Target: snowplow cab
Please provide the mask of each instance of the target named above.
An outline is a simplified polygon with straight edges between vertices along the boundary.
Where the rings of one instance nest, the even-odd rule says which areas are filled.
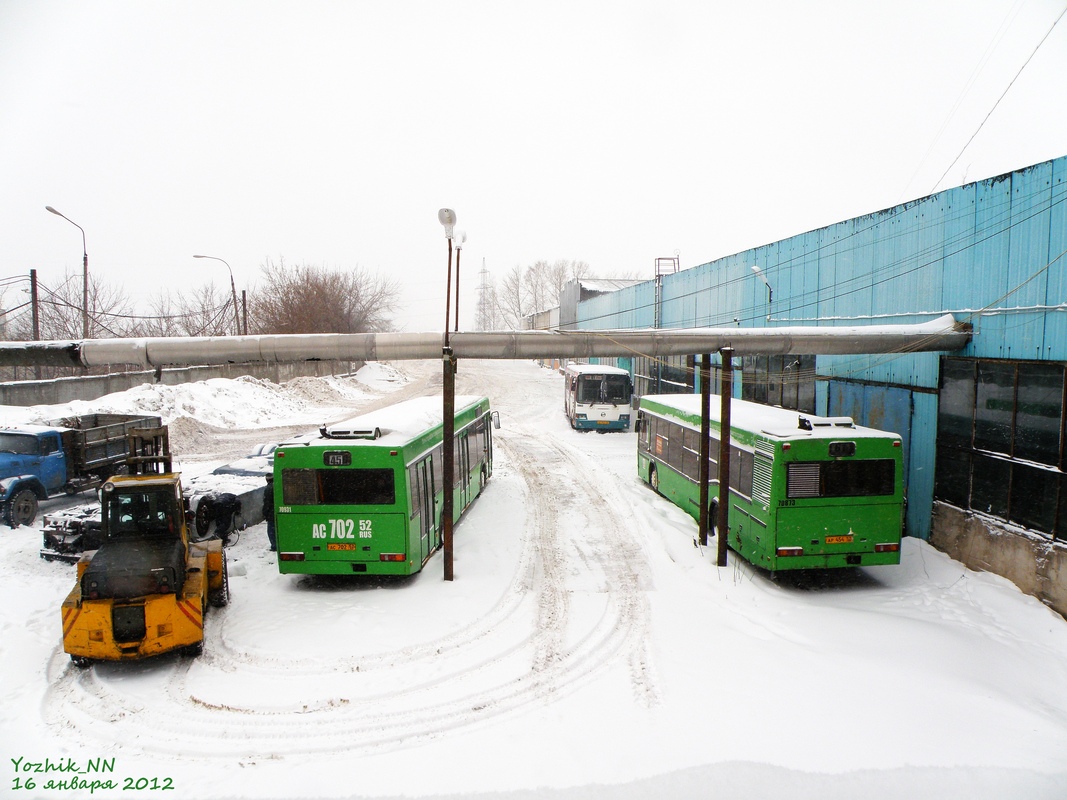
[[[177,649],[195,656],[203,647],[203,618],[209,604],[220,606],[228,602],[228,582],[221,540],[189,542],[189,519],[178,474],[119,476],[107,481],[101,489],[102,542],[98,550],[85,552],[78,563],[78,581],[63,604],[63,646],[77,666],[87,666],[95,660],[137,659]]]

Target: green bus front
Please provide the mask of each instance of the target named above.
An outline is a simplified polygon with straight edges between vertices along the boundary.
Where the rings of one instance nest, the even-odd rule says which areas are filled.
[[[424,558],[419,533],[409,525],[407,477],[401,449],[357,444],[339,443],[279,449],[275,457],[277,496],[276,533],[280,572],[307,574],[353,574],[406,575],[420,570]]]
[[[903,468],[900,439],[890,434],[882,436],[850,436],[851,430],[840,430],[840,438],[763,442],[754,449],[752,498],[736,498],[730,511],[730,545],[749,561],[771,571],[899,564],[903,522]]]

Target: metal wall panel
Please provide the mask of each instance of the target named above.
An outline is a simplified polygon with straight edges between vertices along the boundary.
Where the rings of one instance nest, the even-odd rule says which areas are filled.
[[[1045,305],[1048,276],[1050,221],[1048,209],[1051,196],[1052,163],[1044,163],[1012,174],[1011,230],[1009,240],[1008,295],[999,305],[1032,310],[1013,313],[1009,318],[1005,355],[1010,358],[1041,359],[1043,346],[1044,312],[1038,308]]]
[[[986,307],[999,305],[998,300],[1006,295],[1008,288],[1007,268],[1010,256],[1011,174],[977,183],[976,189],[975,234],[969,276],[974,285],[974,291],[969,293],[972,311],[976,316],[972,318],[978,332],[974,346],[975,355],[985,357],[1007,357],[1008,320],[1003,312],[983,313]],[[946,297],[947,301],[955,305],[953,297]]]
[[[1050,360],[1067,361],[1067,158],[1054,161],[1050,197],[1051,207],[1050,224],[1049,259],[1051,263],[1048,271],[1045,303],[1049,306],[1060,308],[1056,311],[1051,311],[1043,315],[1045,324],[1043,338],[1044,348],[1043,357]]]

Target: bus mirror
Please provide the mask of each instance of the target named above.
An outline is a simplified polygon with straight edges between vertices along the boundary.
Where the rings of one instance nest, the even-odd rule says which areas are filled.
[[[636,434],[642,432],[644,419],[640,417],[634,422],[634,430]]]
[[[501,426],[499,412],[494,410],[491,415],[494,429],[500,429]]]

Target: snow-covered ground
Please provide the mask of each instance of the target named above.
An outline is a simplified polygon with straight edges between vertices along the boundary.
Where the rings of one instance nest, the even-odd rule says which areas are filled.
[[[0,782],[9,797],[89,797],[89,793],[39,788],[70,775],[21,773],[16,764],[114,759],[114,774],[81,776],[116,780],[119,788],[92,797],[267,798],[421,797],[588,798],[1067,798],[1067,622],[1001,578],[968,570],[920,541],[906,539],[902,565],[773,580],[732,556],[727,568],[714,567],[714,552],[694,547],[694,522],[637,480],[634,435],[574,433],[563,418],[561,378],[528,362],[460,362],[457,392],[488,394],[504,420],[496,437],[495,476],[456,529],[455,581],[444,582],[440,555],[418,576],[400,580],[279,576],[262,525],[251,527],[229,551],[232,602],[207,616],[205,654],[75,670],[62,650],[59,606],[73,582],[73,566],[39,559],[39,528],[0,529],[0,671],[5,690],[0,719]],[[340,378],[274,387],[257,381],[216,381],[102,398],[72,410],[151,410],[188,435],[183,468],[193,472],[243,454],[246,444],[286,426],[309,428],[397,397],[434,391],[439,365],[374,366],[362,384]],[[0,423],[50,418],[70,411],[54,408],[0,409]]]

